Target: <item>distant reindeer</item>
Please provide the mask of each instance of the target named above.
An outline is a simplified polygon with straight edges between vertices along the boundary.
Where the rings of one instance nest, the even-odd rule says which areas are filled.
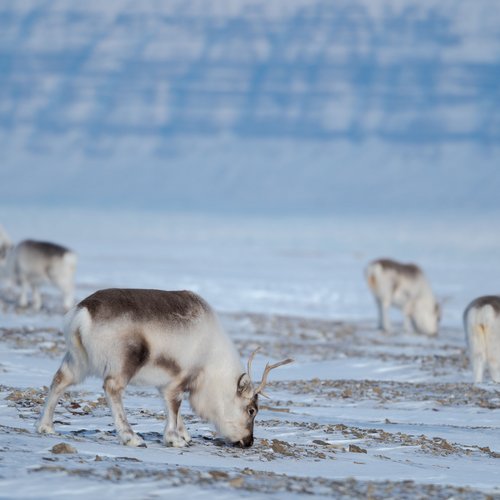
[[[371,262],[365,270],[366,279],[376,301],[379,314],[379,327],[386,332],[391,332],[391,327],[388,310],[391,305],[401,309],[403,313],[405,331],[410,332],[414,329],[421,333],[429,335],[437,335],[441,312],[430,286],[421,269],[414,264],[403,264],[390,259],[379,259]]]
[[[82,382],[89,374],[103,378],[103,386],[119,437],[123,444],[131,446],[144,446],[144,441],[132,429],[127,420],[122,401],[122,394],[127,384],[155,386],[165,401],[168,419],[164,434],[164,444],[176,447],[185,447],[191,440],[179,411],[183,393],[188,392],[191,406],[196,413],[213,424],[221,435],[235,445],[247,448],[253,444],[254,421],[258,410],[258,395],[262,394],[271,370],[292,361],[288,359],[266,367],[260,384],[254,389],[251,380],[251,363],[256,351],[251,355],[245,372],[233,343],[221,327],[213,310],[202,298],[192,292],[131,289],[105,289],[90,295],[71,310],[66,317],[65,335],[67,344],[67,352],[54,378],[37,428],[40,433],[53,433],[53,415],[56,404],[67,387]]]
[[[472,301],[465,310],[464,315],[464,325],[469,354],[473,370],[474,383],[482,383],[485,369],[488,369],[493,382],[500,383],[500,296],[482,296]]]
[[[0,255],[5,255],[2,262],[4,278],[11,282],[18,284],[21,288],[21,293],[19,299],[19,305],[25,308],[28,304],[28,289],[32,289],[32,305],[35,310],[40,310],[42,303],[39,287],[47,281],[57,287],[62,293],[64,307],[67,311],[74,303],[74,277],[77,260],[76,254],[67,248],[60,245],[48,242],[31,240],[25,240],[14,246],[7,239],[8,243],[4,243],[3,250],[0,249]]]

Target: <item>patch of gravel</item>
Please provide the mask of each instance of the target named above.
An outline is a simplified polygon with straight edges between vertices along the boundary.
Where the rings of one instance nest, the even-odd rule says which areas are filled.
[[[350,478],[343,480],[334,480],[317,477],[303,477],[259,471],[249,468],[239,471],[208,468],[164,467],[136,467],[133,460],[126,460],[126,456],[112,459],[97,456],[93,461],[89,461],[84,465],[52,464],[30,469],[31,474],[59,474],[63,472],[68,475],[118,483],[125,482],[134,482],[157,481],[169,487],[197,484],[209,495],[218,491],[234,491],[235,495],[245,493],[267,495],[281,493],[309,495],[341,499],[395,499],[408,500],[428,498],[439,500],[458,499],[481,500],[498,498],[470,488],[430,484],[422,484],[411,481],[363,481]]]
[[[416,402],[430,401],[442,406],[450,406],[473,405],[490,409],[500,409],[500,390],[483,388],[467,383],[419,383],[388,381],[356,380],[321,380],[316,378],[309,381],[304,380],[286,381],[275,381],[268,384],[271,388],[294,394],[307,395],[329,399],[339,399],[359,401],[364,400],[372,400],[382,403],[389,403],[409,401]]]
[[[30,349],[44,354],[50,357],[61,358],[66,349],[65,346],[64,335],[60,329],[48,327],[42,328],[25,327],[11,328],[0,327],[0,341],[14,348],[21,349]]]
[[[291,457],[303,460],[315,460],[334,459],[337,452],[354,451],[347,446],[340,446],[335,442],[347,439],[362,441],[364,447],[368,449],[378,448],[382,445],[415,447],[424,453],[443,456],[454,454],[462,455],[483,454],[493,458],[500,458],[500,453],[493,451],[486,447],[456,443],[451,443],[440,437],[429,437],[423,434],[418,436],[400,432],[393,432],[375,428],[369,429],[339,424],[319,424],[313,421],[299,422],[291,417],[279,420],[259,417],[258,424],[261,429],[271,431],[276,428],[283,430],[320,431],[324,437],[321,441],[317,439],[309,443],[294,443],[276,439],[256,439],[254,446],[244,452],[247,457],[257,457],[269,461],[287,457]],[[18,410],[20,418],[33,420],[37,418],[44,401],[44,392],[33,389],[10,391],[5,399]],[[65,393],[62,402],[66,414],[79,415],[110,414],[104,396],[91,401],[80,393]],[[137,419],[147,417],[163,421],[165,416],[163,411],[157,411],[138,409],[132,410],[128,409],[128,413],[131,418]],[[114,431],[93,432],[91,436],[83,430],[71,433],[77,438],[84,437],[94,439],[116,439]],[[223,455],[241,456],[242,451],[226,446],[222,440],[210,439],[212,445],[224,447]],[[157,433],[147,433],[142,435],[147,441],[161,442],[161,435]],[[188,414],[184,416],[188,423],[198,427],[201,422],[196,416]],[[0,386],[0,390],[5,391],[6,386]],[[204,446],[203,441],[198,441],[198,445]],[[57,420],[58,425],[65,423]],[[212,451],[217,454],[217,450]]]
[[[247,356],[259,345],[263,354],[276,358],[293,356],[298,359],[317,360],[331,360],[347,358],[364,358],[377,359],[387,362],[395,361],[404,364],[413,364],[428,372],[438,376],[450,371],[462,372],[468,368],[465,344],[462,340],[463,333],[445,329],[438,338],[429,339],[421,335],[392,334],[388,335],[377,330],[372,323],[362,322],[349,322],[273,315],[233,313],[221,315],[224,325],[235,341],[243,356]],[[419,346],[418,341],[425,344]]]

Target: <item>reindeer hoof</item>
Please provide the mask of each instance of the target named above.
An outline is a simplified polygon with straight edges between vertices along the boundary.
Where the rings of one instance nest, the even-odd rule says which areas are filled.
[[[178,434],[173,432],[168,432],[164,437],[164,444],[167,446],[180,448],[188,446],[188,441]]]
[[[189,445],[191,444],[192,439],[190,435],[186,432],[181,434],[182,439]]]
[[[37,432],[41,434],[56,434],[55,430],[54,430],[53,426],[46,424],[37,424],[36,429]]]
[[[122,441],[124,445],[134,447],[138,447],[147,448],[147,446],[144,440],[139,436],[135,434],[131,435],[127,435],[122,438]]]

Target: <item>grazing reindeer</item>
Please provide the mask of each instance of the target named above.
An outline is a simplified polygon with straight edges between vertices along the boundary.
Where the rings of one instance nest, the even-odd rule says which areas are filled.
[[[50,282],[62,291],[64,308],[68,310],[73,304],[74,286],[74,276],[77,259],[76,254],[64,247],[53,243],[30,240],[24,240],[15,246],[11,246],[8,250],[6,262],[6,273],[8,278],[21,286],[21,292],[18,305],[25,308],[28,304],[28,288],[31,287],[32,293],[33,309],[40,310],[42,303],[39,286],[45,282]]]
[[[472,364],[474,380],[475,383],[482,383],[485,368],[488,368],[490,375],[494,382],[500,383],[500,296],[482,296],[472,301],[465,310],[464,315],[464,324],[470,359]]]
[[[255,417],[258,411],[258,395],[263,393],[270,370],[293,361],[288,359],[267,367],[258,388],[253,387],[250,376],[251,363],[255,352],[250,356],[246,373],[243,368],[234,345],[222,329],[213,310],[202,298],[192,292],[131,289],[104,289],[96,292],[79,303],[67,314],[65,332],[68,351],[55,375],[37,428],[40,433],[53,433],[53,415],[57,401],[68,386],[81,382],[89,375],[101,377],[104,382],[103,386],[118,434],[123,444],[131,446],[145,446],[142,438],[136,435],[127,420],[122,402],[122,393],[128,384],[156,386],[165,402],[168,418],[164,434],[164,444],[177,447],[186,446],[191,440],[179,412],[183,393],[187,392],[193,409],[199,416],[211,422],[223,437],[239,447],[250,447],[253,443],[253,430]]]
[[[404,316],[404,325],[405,331],[410,332],[414,329],[419,332],[429,335],[437,335],[440,316],[440,306],[436,301],[430,286],[421,269],[413,264],[404,264],[388,259],[378,259],[370,263],[365,270],[365,275],[369,286],[375,298],[379,313],[379,327],[386,332],[391,332],[391,327],[388,312],[388,308],[392,305],[401,309]]]

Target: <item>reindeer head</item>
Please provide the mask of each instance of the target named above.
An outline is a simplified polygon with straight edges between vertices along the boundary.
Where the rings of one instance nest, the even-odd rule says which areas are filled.
[[[224,428],[220,428],[221,433],[235,445],[244,448],[252,446],[254,440],[253,435],[254,421],[258,411],[258,399],[259,395],[266,397],[263,390],[267,383],[267,378],[270,371],[278,367],[292,362],[293,360],[289,358],[271,365],[267,363],[260,383],[255,389],[251,380],[251,366],[253,359],[259,348],[257,348],[250,356],[247,365],[247,372],[240,375],[236,383],[235,391],[231,403],[225,407],[231,409],[225,412],[226,416]]]
[[[417,331],[425,335],[434,336],[438,334],[439,323],[441,318],[441,305],[432,297],[423,297],[415,301],[414,310],[411,319],[413,325]]]

